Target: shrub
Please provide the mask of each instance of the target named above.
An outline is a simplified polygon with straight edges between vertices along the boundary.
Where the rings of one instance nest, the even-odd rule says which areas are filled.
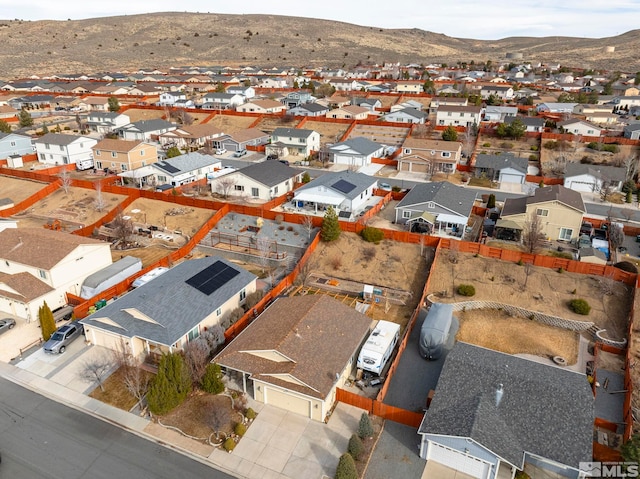
[[[338,217],[333,207],[329,206],[324,216],[323,220],[320,234],[323,241],[328,242],[336,240],[339,238],[341,232]]]
[[[369,415],[365,412],[363,412],[360,419],[358,429],[358,436],[363,439],[373,436],[373,427],[370,420]]]
[[[158,372],[151,384],[147,396],[147,401],[150,411],[155,414],[160,415],[166,414],[184,401],[191,389],[192,381],[186,365],[181,355],[177,353],[164,354],[160,360],[158,367]]]
[[[545,142],[543,145],[543,147],[547,149],[554,150],[558,149],[558,142],[554,140],[552,140]],[[587,147],[589,147],[588,144]]]
[[[538,151],[538,149],[539,149],[537,145],[532,145],[530,148],[531,151]]]
[[[222,374],[220,366],[217,364],[214,363],[207,365],[204,375],[202,379],[202,388],[203,390],[212,394],[218,394],[224,391],[225,387],[222,378]]]
[[[236,444],[234,440],[230,437],[226,439],[223,445],[224,449],[228,452],[231,452],[236,446]]]
[[[491,209],[496,207],[496,199],[495,194],[490,194],[487,201],[487,208]]]
[[[538,157],[536,156],[538,155],[533,154],[529,155],[528,160],[529,158],[529,161],[533,162],[537,161]]]
[[[517,262],[517,263],[519,266],[523,266],[524,264],[523,260],[521,259],[520,258]]]
[[[486,142],[482,144],[482,147],[491,147],[491,143],[487,142]]]
[[[587,301],[583,299],[572,299],[569,303],[569,308],[574,312],[581,315],[588,315],[591,309],[591,308]]]
[[[457,289],[457,293],[462,296],[465,296],[470,297],[475,295],[475,288],[473,285],[467,284],[460,284]]]
[[[248,310],[254,307],[264,296],[264,291],[262,290],[256,290],[256,291],[246,296],[245,302],[245,306],[247,310]]]
[[[392,191],[395,192],[399,192],[401,191],[401,187],[396,185],[392,186]]]
[[[247,430],[246,426],[242,423],[237,423],[234,428],[234,433],[239,436],[241,437],[245,434]]]
[[[377,228],[367,226],[360,232],[361,236],[364,240],[368,242],[379,243],[384,237],[383,231]]]
[[[344,453],[340,458],[338,465],[336,470],[335,479],[358,479],[358,475],[356,466],[353,457],[348,453]]]
[[[362,254],[364,259],[368,261],[372,260],[376,255],[376,249],[373,247],[362,248]]]
[[[256,418],[257,414],[256,413],[252,408],[248,408],[245,413],[245,417],[248,419],[252,420]]]
[[[505,149],[512,149],[514,145],[512,144],[514,143],[507,142],[503,142],[500,144],[500,148]]]
[[[364,446],[361,439],[359,438],[357,434],[352,434],[348,444],[348,452],[357,462],[364,451]]]
[[[334,268],[332,269],[337,270],[341,268],[342,266],[342,257],[338,255],[334,256],[330,259],[330,265]]]

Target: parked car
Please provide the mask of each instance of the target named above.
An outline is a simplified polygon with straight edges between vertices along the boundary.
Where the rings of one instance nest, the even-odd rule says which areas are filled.
[[[379,189],[386,191],[390,191],[392,190],[392,186],[389,183],[381,182],[378,184]]]
[[[274,154],[273,154],[266,156],[266,160],[274,160],[278,159],[278,155]]]
[[[5,332],[11,329],[16,326],[16,321],[12,318],[2,318],[4,319],[0,319],[0,334]]]
[[[232,156],[237,158],[240,157],[241,157],[247,154],[247,150],[241,150],[234,152]]]
[[[52,353],[59,354],[63,353],[68,345],[82,333],[82,325],[75,323],[71,323],[59,328],[44,345],[43,348],[46,353]]]
[[[215,154],[217,155],[221,155],[227,152],[227,150],[223,148],[218,148],[220,149],[216,149]]]

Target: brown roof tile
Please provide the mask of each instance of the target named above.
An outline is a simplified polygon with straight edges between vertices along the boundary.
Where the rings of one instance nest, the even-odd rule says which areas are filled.
[[[121,152],[129,152],[135,148],[143,142],[139,140],[129,140],[107,139],[103,139],[96,144],[92,149],[95,150],[99,150]]]
[[[28,302],[38,298],[52,291],[54,289],[26,271],[21,273],[13,274],[0,273],[0,296],[4,296],[22,302]],[[6,290],[6,286],[18,293]]]

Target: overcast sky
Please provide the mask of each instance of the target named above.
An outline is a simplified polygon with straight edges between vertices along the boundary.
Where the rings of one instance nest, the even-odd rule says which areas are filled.
[[[37,20],[44,19],[62,20],[178,10],[203,13],[264,14],[299,16],[336,20],[361,25],[385,28],[417,28],[460,38],[497,39],[512,36],[569,36],[599,38],[617,35],[640,27],[640,0],[540,0],[534,1],[512,0],[504,1],[452,0],[447,2],[423,0],[406,0],[397,3],[392,1],[334,0],[246,0],[236,1],[186,0],[179,2],[172,0],[139,1],[123,0],[69,0],[65,1],[45,0],[0,0],[0,17],[7,19]]]

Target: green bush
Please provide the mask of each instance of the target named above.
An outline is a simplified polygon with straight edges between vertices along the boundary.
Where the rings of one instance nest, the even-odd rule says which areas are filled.
[[[358,436],[363,439],[373,436],[374,431],[369,416],[366,412],[363,412],[360,419],[358,429]]]
[[[533,154],[529,155],[528,160],[529,158],[529,161],[533,162],[537,161],[538,157],[536,156],[538,155]]]
[[[583,299],[572,299],[569,303],[569,308],[574,312],[578,314],[584,315],[588,315],[591,309],[591,308],[587,301]]]
[[[348,453],[344,453],[340,458],[338,465],[336,470],[335,479],[358,479],[358,475],[356,466],[353,457]]]
[[[257,414],[256,413],[252,408],[248,408],[245,413],[245,417],[248,419],[252,420],[256,418]]]
[[[486,142],[482,144],[482,147],[491,147],[491,143],[487,142]]]
[[[357,461],[364,452],[364,446],[361,439],[359,438],[357,434],[352,434],[348,444],[348,451],[351,456]]]
[[[224,449],[228,452],[233,451],[231,450],[235,449],[236,445],[235,441],[230,437],[226,439],[223,445]]]
[[[395,192],[399,192],[401,191],[401,187],[396,185],[392,186],[392,191]]]
[[[616,153],[619,151],[619,147],[617,145],[613,144],[607,144],[602,146],[602,151],[604,151],[612,153]]]
[[[473,285],[467,284],[460,284],[457,289],[458,294],[462,296],[465,296],[470,297],[475,295],[475,288]]]
[[[322,241],[329,242],[337,240],[339,237],[341,232],[338,217],[333,207],[329,206],[324,216],[320,233]]]
[[[177,353],[172,353],[168,354],[163,354],[158,366],[158,372],[151,384],[147,396],[147,402],[149,409],[153,414],[162,415],[167,413],[179,405],[184,401],[191,390],[192,383],[190,374],[181,354]]]
[[[242,423],[237,423],[234,428],[234,433],[239,436],[241,437],[245,434],[247,430],[246,426]]]
[[[537,145],[532,145],[530,148],[531,151],[538,151],[538,149],[539,149]]]
[[[360,234],[363,239],[368,242],[378,243],[384,239],[384,235],[383,231],[377,228],[367,226],[362,230]]]
[[[204,375],[202,379],[202,388],[203,390],[212,394],[218,394],[224,391],[225,387],[222,378],[222,374],[221,369],[219,365],[214,363],[207,365]]]

